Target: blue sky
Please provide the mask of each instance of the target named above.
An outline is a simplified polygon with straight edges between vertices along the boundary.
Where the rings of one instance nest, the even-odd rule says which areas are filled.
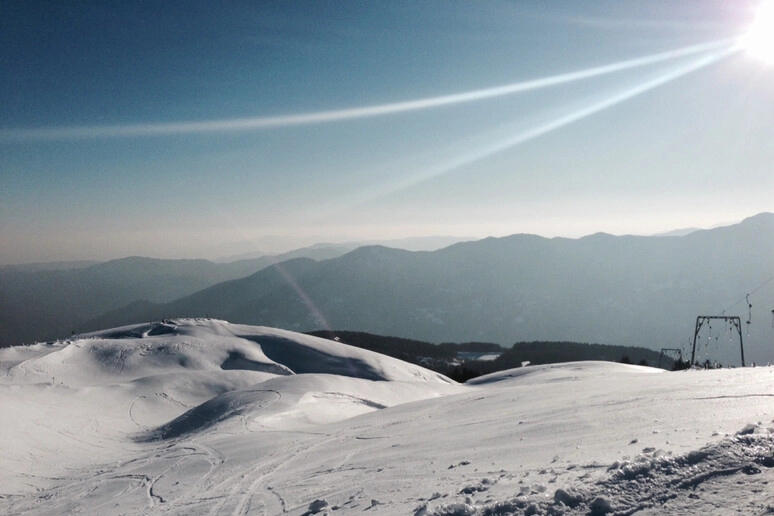
[[[481,237],[522,233],[575,237],[596,232],[648,234],[676,228],[722,224],[774,208],[774,69],[732,47],[752,21],[757,1],[610,1],[360,2],[153,2],[4,1],[0,8],[0,263],[113,258],[130,255],[215,258],[235,242],[251,242],[241,250],[279,251],[311,243],[434,235]],[[476,100],[402,111],[396,104],[484,90],[618,64],[629,63],[619,71]],[[357,110],[386,105],[385,114]],[[631,60],[662,55],[645,65]]]

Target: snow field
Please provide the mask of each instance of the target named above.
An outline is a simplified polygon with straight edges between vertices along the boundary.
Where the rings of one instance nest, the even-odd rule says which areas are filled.
[[[4,409],[0,437],[8,445],[0,462],[0,512],[7,514],[323,514],[371,513],[432,515],[581,514],[764,514],[774,506],[769,487],[773,471],[774,369],[757,368],[669,373],[643,367],[595,362],[526,367],[483,377],[462,386],[422,368],[334,342],[278,330],[203,320],[179,320],[157,325],[139,325],[80,337],[58,345],[0,350],[0,398]]]

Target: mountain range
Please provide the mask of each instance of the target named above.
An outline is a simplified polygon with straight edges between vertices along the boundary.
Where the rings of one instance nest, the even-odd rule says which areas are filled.
[[[280,255],[267,255],[247,260],[240,260],[229,263],[215,263],[205,260],[167,260],[139,257],[130,257],[101,263],[79,262],[16,265],[0,267],[0,347],[62,338],[82,330],[86,322],[106,312],[140,300],[156,303],[169,302],[221,282],[250,275],[274,263],[302,256],[321,260],[343,255],[353,247],[331,245],[308,247]]]
[[[219,264],[201,260],[159,260],[137,257],[63,270],[21,270],[11,267],[0,269],[0,346],[67,337],[72,333],[172,317],[215,317],[241,323],[266,325],[298,331],[330,330],[355,331],[435,342],[491,342],[507,345],[522,341],[570,341],[646,347],[651,349],[676,348],[690,354],[696,319],[698,315],[738,315],[741,319],[747,362],[771,362],[773,336],[771,314],[774,292],[774,214],[762,213],[730,226],[697,231],[681,236],[614,236],[600,233],[577,239],[543,237],[524,234],[459,243],[434,251],[409,251],[381,246],[308,248],[284,255]],[[699,351],[711,359],[725,352],[729,363],[739,358],[738,335],[720,321],[699,337]]]
[[[770,317],[774,289],[774,214],[763,213],[731,226],[693,232],[684,236],[650,237],[597,234],[578,239],[548,238],[525,234],[460,243],[432,252],[414,252],[377,246],[361,247],[339,257],[320,261],[303,257],[276,263],[249,276],[220,283],[168,303],[141,301],[112,310],[90,321],[84,329],[97,329],[140,321],[183,316],[215,317],[247,324],[260,324],[300,331],[328,329],[359,331],[436,342],[493,342],[508,345],[518,341],[568,341],[640,346],[652,349],[677,348],[689,354],[698,315],[738,315],[741,319],[747,362],[771,362],[772,331]],[[711,359],[726,352],[728,363],[739,359],[738,335],[727,324],[719,322],[699,338],[699,351]]]

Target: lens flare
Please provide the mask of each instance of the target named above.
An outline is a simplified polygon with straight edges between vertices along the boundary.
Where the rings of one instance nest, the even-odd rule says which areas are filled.
[[[406,189],[426,181],[440,176],[498,153],[519,145],[583,119],[619,104],[634,97],[666,84],[683,76],[712,64],[739,51],[740,47],[736,45],[699,58],[656,77],[582,108],[500,140],[438,165],[424,170],[403,180],[385,185],[378,191],[357,200],[354,204],[359,205]]]
[[[146,137],[191,134],[236,132],[326,123],[395,114],[466,103],[569,83],[710,51],[733,44],[733,40],[721,40],[682,48],[573,72],[485,89],[407,101],[337,110],[267,117],[259,117],[204,121],[144,124],[55,127],[31,129],[0,129],[0,141],[17,142],[70,140],[133,137]]]
[[[333,331],[325,316],[311,298],[305,290],[301,287],[282,262],[275,262],[272,266],[282,277],[283,279],[293,290],[306,307],[308,311],[314,318],[319,326],[328,331]]]

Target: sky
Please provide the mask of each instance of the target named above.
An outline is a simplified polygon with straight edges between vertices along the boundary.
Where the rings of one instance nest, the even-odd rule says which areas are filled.
[[[385,1],[231,2],[167,1],[62,2],[4,0],[0,6],[0,264],[69,260],[102,260],[134,255],[168,258],[218,258],[230,252],[280,252],[314,243],[382,240],[438,235],[478,238],[523,233],[574,238],[601,231],[616,234],[651,234],[681,228],[723,225],[774,208],[774,66],[739,45],[754,22],[758,0],[618,1]]]

